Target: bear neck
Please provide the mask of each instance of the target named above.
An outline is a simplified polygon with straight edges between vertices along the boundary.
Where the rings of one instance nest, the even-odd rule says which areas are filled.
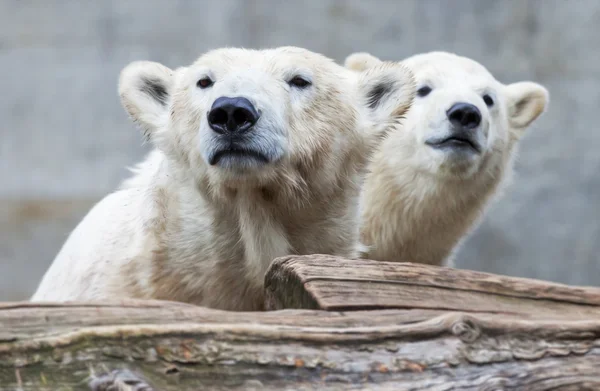
[[[365,184],[362,202],[369,202],[363,212],[363,228],[361,232],[361,240],[370,247],[369,258],[382,261],[404,261],[438,265],[448,263],[453,253],[461,242],[478,223],[491,199],[499,190],[510,170],[508,156],[496,153],[488,155],[483,163],[486,169],[470,178],[449,180],[420,173],[410,167],[395,167],[390,165],[388,160],[382,158],[373,162]]]
[[[154,279],[158,285],[172,287],[167,291],[152,296],[164,299],[183,301],[220,308],[220,296],[215,293],[224,284],[235,284],[239,297],[221,302],[240,302],[238,309],[255,309],[260,307],[260,294],[266,270],[275,258],[292,254],[306,254],[323,253],[355,258],[359,250],[358,201],[360,183],[351,176],[339,177],[337,183],[328,183],[326,187],[306,185],[295,199],[293,190],[277,187],[218,189],[210,188],[203,178],[193,178],[189,170],[180,169],[176,162],[169,161],[164,155],[151,165],[158,167],[152,176],[135,178],[131,182],[146,187],[148,209],[153,211],[148,223],[156,233],[160,265]],[[246,304],[243,292],[252,292],[253,301]],[[161,284],[160,281],[179,281],[175,283]],[[206,292],[208,286],[212,286],[212,293]],[[160,211],[169,207],[168,214]],[[327,193],[320,189],[329,189]]]

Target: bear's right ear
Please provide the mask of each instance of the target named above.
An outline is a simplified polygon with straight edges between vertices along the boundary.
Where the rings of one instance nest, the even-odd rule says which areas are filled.
[[[518,82],[507,85],[506,89],[508,98],[508,106],[510,122],[511,126],[518,134],[522,134],[524,130],[540,116],[547,108],[549,101],[549,93],[547,89],[541,85],[533,82]]]
[[[173,81],[173,71],[159,63],[146,61],[137,61],[129,64],[121,71],[118,89],[122,104],[133,121],[141,126],[145,137],[149,140],[155,130],[163,126],[166,122]]]
[[[359,74],[358,92],[367,111],[369,120],[371,124],[371,135],[378,139],[383,137],[401,120],[412,105],[416,92],[416,84],[413,73],[408,67],[396,62],[382,62],[378,65],[374,66]]]
[[[344,66],[348,69],[361,72],[365,70],[376,66],[382,63],[380,59],[368,53],[364,52],[358,52],[350,55],[345,59]]]

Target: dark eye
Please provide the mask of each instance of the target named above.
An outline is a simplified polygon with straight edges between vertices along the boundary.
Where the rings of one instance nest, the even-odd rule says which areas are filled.
[[[214,83],[210,78],[206,77],[201,79],[197,82],[197,86],[202,89],[208,88],[214,84]]]
[[[486,105],[489,107],[493,106],[494,102],[494,100],[490,97],[491,96],[486,94],[486,95],[483,96],[483,99]]]
[[[424,97],[428,95],[432,90],[432,88],[428,86],[423,86],[417,90],[417,95],[420,97]]]
[[[300,76],[296,76],[291,79],[288,83],[292,86],[300,88],[305,88],[312,84],[311,83],[311,82],[307,80]]]

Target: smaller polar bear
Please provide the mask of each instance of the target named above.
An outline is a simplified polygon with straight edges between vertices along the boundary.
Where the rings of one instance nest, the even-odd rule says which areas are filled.
[[[531,82],[522,82],[506,85],[499,82],[480,64],[470,59],[445,52],[431,52],[411,57],[401,62],[412,70],[417,84],[417,97],[401,126],[391,132],[374,155],[362,194],[363,225],[360,238],[369,248],[365,257],[383,261],[406,261],[438,265],[452,265],[453,255],[463,240],[483,216],[485,208],[509,177],[513,166],[513,156],[518,143],[528,127],[545,111],[549,98],[547,90],[541,85]],[[346,59],[345,66],[358,72],[381,65],[382,61],[368,53],[355,53]]]
[[[71,234],[32,297],[33,301],[98,300],[130,298],[170,300],[229,310],[262,310],[264,273],[274,258],[291,254],[325,253],[354,258],[359,256],[359,196],[368,156],[385,134],[408,110],[416,92],[411,73],[402,65],[382,65],[360,75],[319,54],[298,48],[284,47],[270,50],[220,49],[203,54],[193,65],[173,70],[154,62],[133,62],[121,72],[119,91],[124,107],[155,148],[123,187],[98,203]]]

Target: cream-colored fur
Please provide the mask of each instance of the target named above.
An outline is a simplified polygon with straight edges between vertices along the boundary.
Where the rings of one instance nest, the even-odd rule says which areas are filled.
[[[363,214],[362,241],[370,247],[365,256],[372,259],[384,261],[406,261],[439,265],[451,265],[457,248],[481,219],[487,206],[509,178],[513,167],[513,158],[518,142],[527,129],[545,110],[549,99],[548,91],[539,84],[524,82],[505,85],[499,82],[480,64],[470,59],[445,52],[432,52],[413,56],[401,62],[414,73],[418,91],[428,86],[432,91],[423,96],[419,93],[401,125],[391,132],[374,155],[361,199]],[[457,101],[475,105],[481,114],[481,125],[472,131],[474,139],[481,147],[480,153],[467,152],[459,148],[436,149],[426,144],[427,140],[445,138],[452,130],[447,112]],[[355,53],[346,59],[345,66],[359,72],[381,65],[382,61],[367,53]],[[494,101],[489,107],[482,97],[487,94]]]
[[[270,50],[220,49],[206,53],[191,66],[173,70],[153,62],[134,62],[121,72],[119,92],[126,110],[156,148],[135,170],[135,175],[93,208],[70,236],[46,274],[32,300],[38,301],[93,300],[128,298],[165,299],[230,310],[261,310],[263,301],[262,285],[265,272],[273,258],[289,254],[325,253],[358,258],[360,248],[358,200],[368,156],[385,134],[407,111],[413,99],[415,89],[413,77],[402,65],[386,64],[358,74],[322,56],[300,48],[285,47]],[[232,155],[217,162],[215,155],[231,140],[212,130],[207,121],[208,112],[219,97],[246,97],[258,111],[260,118],[244,139],[244,147],[263,154],[267,162]],[[296,76],[310,84],[303,87],[292,84]],[[197,83],[208,78],[213,84],[201,88]]]

